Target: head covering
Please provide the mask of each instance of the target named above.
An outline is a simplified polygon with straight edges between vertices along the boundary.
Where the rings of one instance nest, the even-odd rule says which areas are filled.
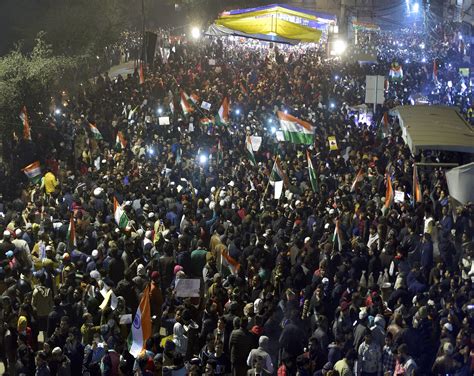
[[[52,350],[52,354],[55,355],[61,355],[62,353],[62,351],[60,347],[56,347]]]
[[[178,272],[183,270],[183,267],[180,265],[175,265],[174,270],[174,272],[175,276]]]
[[[450,332],[453,332],[453,327],[451,323],[448,322],[444,324],[443,327],[445,329]]]
[[[27,318],[25,316],[21,316],[18,318],[17,327],[18,332],[22,332],[22,331],[26,330],[27,326]]]
[[[140,276],[144,276],[146,272],[145,268],[143,264],[139,264],[137,268],[137,275]]]
[[[91,254],[94,259],[97,259],[99,256],[99,251],[96,249],[94,249]]]
[[[158,279],[160,275],[158,271],[153,271],[151,274],[151,278],[152,280],[156,280]]]

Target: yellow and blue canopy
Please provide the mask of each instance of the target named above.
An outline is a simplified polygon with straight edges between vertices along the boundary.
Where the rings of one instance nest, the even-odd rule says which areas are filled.
[[[286,43],[313,42],[319,42],[323,31],[327,29],[328,25],[336,22],[336,16],[293,7],[286,5],[279,5],[277,4],[253,8],[241,9],[226,11],[221,13],[215,23],[213,31],[219,30],[226,34],[238,35],[253,38]]]

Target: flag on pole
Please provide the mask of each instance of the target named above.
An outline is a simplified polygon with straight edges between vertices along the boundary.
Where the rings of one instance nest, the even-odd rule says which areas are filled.
[[[120,131],[118,131],[116,137],[116,147],[122,149],[122,150],[126,148],[127,144],[127,142],[122,132]]]
[[[76,235],[75,224],[73,215],[71,213],[69,225],[67,233],[68,245],[69,249],[72,249],[77,246]]]
[[[394,199],[394,194],[392,186],[390,174],[388,173],[386,173],[386,191],[384,207],[388,209],[391,205]]]
[[[335,248],[337,242],[337,250],[342,251],[342,234],[340,228],[339,220],[336,220],[336,225],[334,230],[333,239],[333,247]]]
[[[278,111],[278,117],[280,121],[281,130],[283,134],[284,140],[287,141],[298,144],[313,144],[314,133],[313,128],[309,123],[299,119],[293,116],[280,111]]]
[[[270,184],[274,183],[272,182],[282,181],[286,187],[289,185],[289,181],[288,177],[282,168],[279,156],[276,156],[275,159],[273,167],[269,178]]]
[[[89,126],[93,136],[96,140],[102,140],[103,138],[100,132],[96,126],[90,122],[89,121]]]
[[[357,174],[351,186],[351,192],[354,192],[356,187],[357,183],[361,182],[363,177],[363,173],[362,169],[360,169]]]
[[[227,97],[226,96],[223,100],[218,112],[216,119],[216,123],[225,125],[229,123],[229,102]]]
[[[242,93],[243,93],[247,96],[248,96],[248,92],[243,82],[240,82],[240,88]]]
[[[186,115],[193,112],[194,111],[190,103],[189,102],[189,96],[183,91],[181,91],[180,96],[181,97],[180,102],[182,109],[184,115]]]
[[[141,61],[139,69],[139,81],[140,85],[143,85],[145,83],[145,79],[143,63]]]
[[[308,149],[306,152],[307,156],[308,170],[311,184],[312,188],[315,193],[319,191],[318,182],[316,172],[314,168],[312,163],[310,153]]]
[[[169,104],[169,105],[171,112],[172,113],[174,114],[175,109],[174,104],[172,99]]]
[[[433,61],[433,79],[435,82],[436,84],[438,81],[438,67],[436,57]]]
[[[412,191],[414,202],[419,203],[417,202],[422,202],[422,196],[421,189],[418,178],[417,173],[417,168],[416,164],[414,164],[413,169],[413,193]]]
[[[246,152],[250,163],[254,166],[256,166],[257,165],[253,151],[252,145],[251,141],[250,136],[247,135],[246,140]]]
[[[217,163],[220,164],[223,160],[223,151],[222,142],[219,138],[217,148]]]
[[[190,97],[191,100],[196,106],[197,104],[200,100],[200,98],[196,93],[192,93]]]
[[[206,118],[201,118],[200,120],[200,124],[204,126],[209,126],[213,124],[213,120],[211,118],[205,117]]]
[[[27,113],[26,106],[23,106],[19,116],[23,123],[23,139],[26,140],[31,140],[31,135],[29,121]]]
[[[114,217],[117,224],[120,229],[127,227],[129,220],[123,208],[119,204],[116,198],[114,196]]]
[[[233,258],[229,255],[228,250],[224,248],[224,249],[221,250],[222,260],[222,265],[227,266],[230,270],[233,275],[239,274],[238,273],[240,268],[240,264]]]
[[[130,334],[128,339],[129,351],[132,356],[136,358],[145,350],[145,346],[147,339],[151,337],[152,331],[150,300],[150,284],[148,284],[144,290],[142,296],[139,307],[137,309],[131,328]]]
[[[32,163],[23,168],[22,170],[30,180],[32,182],[35,184],[39,182],[41,179],[42,175],[39,161],[36,161]]]
[[[279,200],[282,194],[283,190],[284,182],[282,181],[274,181],[276,182],[271,182],[274,188],[274,199]]]

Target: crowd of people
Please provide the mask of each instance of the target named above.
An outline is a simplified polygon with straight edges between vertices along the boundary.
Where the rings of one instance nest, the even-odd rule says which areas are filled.
[[[404,79],[387,87],[386,100],[369,122],[359,121],[349,107],[363,103],[366,73],[387,73],[395,56],[379,56],[378,64],[360,65],[349,56],[329,59],[323,47],[285,47],[226,39],[169,43],[164,55],[157,54],[154,64],[127,76],[112,78],[105,74],[66,101],[60,115],[52,116],[57,132],[54,137],[38,137],[32,124],[33,138],[44,175],[40,183],[23,183],[17,195],[1,202],[0,283],[0,356],[7,375],[325,375],[356,376],[471,375],[474,369],[473,339],[474,301],[473,204],[457,205],[450,200],[444,168],[418,169],[422,200],[414,200],[413,163],[465,160],[465,155],[427,151],[413,157],[402,139],[397,119],[390,117],[388,126],[381,132],[383,114],[396,104],[408,104],[414,94],[439,90],[439,102],[457,105],[468,117],[473,88],[459,89],[462,76],[446,64],[440,65],[437,83],[432,80],[431,63],[414,62],[404,65]],[[314,125],[314,143],[308,146],[276,141],[277,111],[284,111]],[[131,333],[141,320],[151,325],[151,333],[137,357],[130,354]],[[284,194],[276,201],[269,180],[277,155],[286,176]],[[262,137],[253,165],[246,155],[246,136]],[[395,190],[405,193],[403,201],[385,203],[387,175]],[[226,125],[214,119],[224,97],[230,101],[230,118]],[[178,290],[184,280],[199,281],[199,294]],[[308,150],[318,182],[312,186],[305,157]],[[180,93],[188,93],[192,107],[184,114],[180,105]],[[149,317],[137,317],[136,310],[149,303]],[[329,147],[328,136],[337,138],[337,150]],[[383,47],[384,35],[370,41]],[[124,216],[117,219],[117,204]],[[93,133],[90,123],[101,133]]]

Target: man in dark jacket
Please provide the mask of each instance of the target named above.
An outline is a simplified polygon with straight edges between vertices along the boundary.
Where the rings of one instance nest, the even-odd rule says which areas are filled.
[[[253,340],[246,328],[248,323],[246,318],[241,319],[237,317],[233,319],[234,329],[231,334],[229,344],[233,376],[246,376],[248,370],[246,361],[249,354],[253,347]]]

